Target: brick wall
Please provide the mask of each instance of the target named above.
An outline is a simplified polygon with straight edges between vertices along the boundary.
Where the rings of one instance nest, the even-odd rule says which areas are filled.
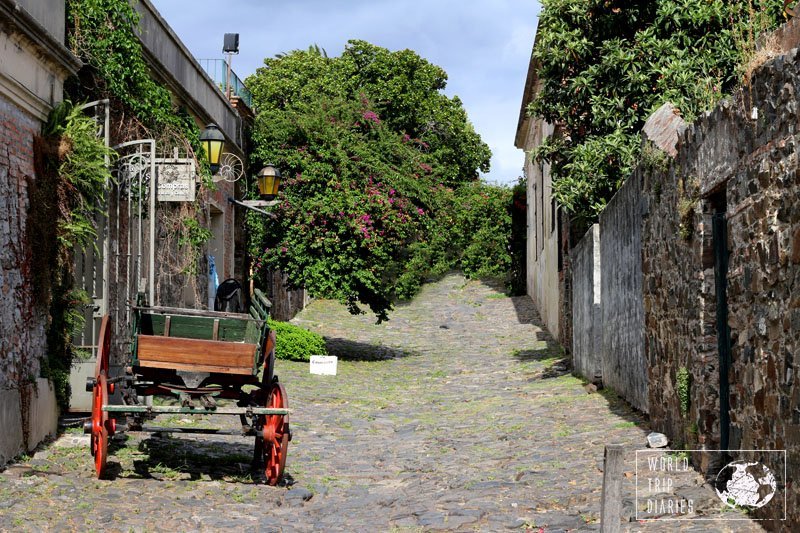
[[[33,138],[40,130],[39,122],[20,110],[17,106],[0,95],[0,303],[0,404],[0,424],[4,434],[0,441],[0,466],[19,453],[31,449],[56,427],[57,410],[53,391],[47,380],[40,378],[41,360],[46,354],[46,336],[47,310],[43,302],[34,301],[31,281],[30,258],[33,251],[26,241],[27,217],[29,206],[27,182],[34,179],[33,158]],[[31,413],[40,413],[39,418],[32,418]]]
[[[30,272],[26,269],[31,251],[26,245],[26,223],[29,206],[26,180],[34,177],[33,160],[33,138],[40,130],[39,122],[25,114],[0,95],[0,299],[4,303],[0,307],[0,388],[16,388],[19,382],[30,376],[39,377],[40,359],[45,353],[45,338],[46,310],[32,302]]]

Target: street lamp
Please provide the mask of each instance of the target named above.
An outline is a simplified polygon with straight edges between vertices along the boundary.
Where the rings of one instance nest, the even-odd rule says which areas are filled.
[[[258,186],[260,195],[272,199],[278,194],[279,189],[282,176],[279,170],[272,165],[268,164],[258,172],[257,178]]]
[[[219,170],[219,164],[225,138],[216,124],[210,122],[200,135],[200,140],[206,154],[206,157],[209,163],[212,174],[216,174]]]

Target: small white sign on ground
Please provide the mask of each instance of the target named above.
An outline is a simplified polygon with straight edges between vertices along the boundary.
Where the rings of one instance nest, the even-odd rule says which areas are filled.
[[[312,355],[310,361],[310,373],[320,375],[337,375],[337,368],[338,358],[335,356],[330,356]]]

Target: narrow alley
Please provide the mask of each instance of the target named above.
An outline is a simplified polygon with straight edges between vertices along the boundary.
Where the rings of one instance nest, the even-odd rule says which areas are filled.
[[[96,481],[86,437],[72,429],[31,457],[0,474],[0,531],[54,529],[121,531],[171,530],[178,531],[248,530],[271,531],[544,531],[599,530],[604,445],[619,442],[627,447],[623,515],[634,514],[634,450],[644,448],[648,431],[642,417],[608,391],[591,392],[564,367],[561,350],[540,327],[529,297],[508,298],[497,288],[453,274],[425,287],[413,302],[398,306],[386,323],[376,326],[373,315],[352,316],[332,301],[316,301],[294,321],[325,335],[332,352],[339,355],[338,376],[309,375],[308,363],[278,361],[277,370],[289,396],[293,436],[286,468],[288,487],[268,487],[249,470],[252,439],[212,436],[123,434],[111,447],[109,480]],[[631,522],[629,530],[760,531],[755,522]],[[700,478],[692,472],[692,483],[675,491],[698,502],[714,502],[713,490],[693,484]],[[179,415],[163,420],[164,425],[198,424],[216,427],[227,421],[184,419]],[[699,510],[708,517],[719,515],[723,504]]]

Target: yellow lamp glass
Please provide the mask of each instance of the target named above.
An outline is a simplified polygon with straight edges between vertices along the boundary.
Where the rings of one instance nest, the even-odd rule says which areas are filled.
[[[199,138],[204,149],[206,157],[212,172],[214,175],[219,169],[219,165],[224,143],[225,137],[216,125],[212,123],[207,126],[201,133]]]
[[[260,195],[268,197],[274,197],[278,195],[281,179],[281,174],[273,165],[268,165],[258,172],[258,186]]]
[[[211,166],[218,166],[219,164],[223,146],[223,141],[217,140],[208,140],[204,142],[203,141],[203,145],[206,155],[208,161]]]

